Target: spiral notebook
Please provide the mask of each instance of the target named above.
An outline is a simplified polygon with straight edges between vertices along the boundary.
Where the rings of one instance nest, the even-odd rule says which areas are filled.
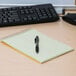
[[[73,50],[73,48],[65,44],[51,38],[50,38],[47,36],[38,31],[33,29],[32,31],[32,29],[30,30],[24,31],[20,33],[10,36],[7,37],[2,40],[2,43],[5,44],[11,48],[12,48],[19,53],[25,56],[30,58],[31,59],[40,63],[43,63],[47,61],[62,55]],[[38,51],[39,51],[37,54],[36,50],[37,52],[36,46],[37,46],[35,42],[35,39],[37,35],[39,38],[38,47]]]

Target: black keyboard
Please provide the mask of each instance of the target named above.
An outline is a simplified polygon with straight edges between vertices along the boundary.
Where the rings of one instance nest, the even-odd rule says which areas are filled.
[[[19,6],[15,7],[5,8],[0,9],[0,27],[13,26],[19,25],[34,24],[39,23],[52,22],[60,20],[59,19],[59,17],[54,8],[52,5],[53,4],[42,4],[38,5],[26,6]]]

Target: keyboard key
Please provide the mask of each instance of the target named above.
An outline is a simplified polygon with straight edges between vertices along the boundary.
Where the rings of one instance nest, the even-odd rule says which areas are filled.
[[[28,21],[27,20],[26,16],[25,18],[23,18],[24,21]]]

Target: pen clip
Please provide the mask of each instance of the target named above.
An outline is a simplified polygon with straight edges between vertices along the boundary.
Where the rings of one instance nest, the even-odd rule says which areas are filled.
[[[39,42],[39,37],[37,35],[35,38],[35,44],[38,44]]]

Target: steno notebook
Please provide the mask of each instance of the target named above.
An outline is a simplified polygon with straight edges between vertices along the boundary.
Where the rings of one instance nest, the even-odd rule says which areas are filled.
[[[3,39],[2,42],[3,43],[12,48],[16,51],[30,58],[31,59],[32,59],[40,63],[43,63],[49,60],[61,55],[73,50],[74,49],[69,46],[65,44],[51,38],[50,38],[47,36],[41,33],[36,30],[31,30],[33,29],[26,31],[24,31],[15,35],[11,36],[8,37]],[[38,39],[36,42],[36,38],[38,35]],[[39,43],[36,43],[37,42]]]

